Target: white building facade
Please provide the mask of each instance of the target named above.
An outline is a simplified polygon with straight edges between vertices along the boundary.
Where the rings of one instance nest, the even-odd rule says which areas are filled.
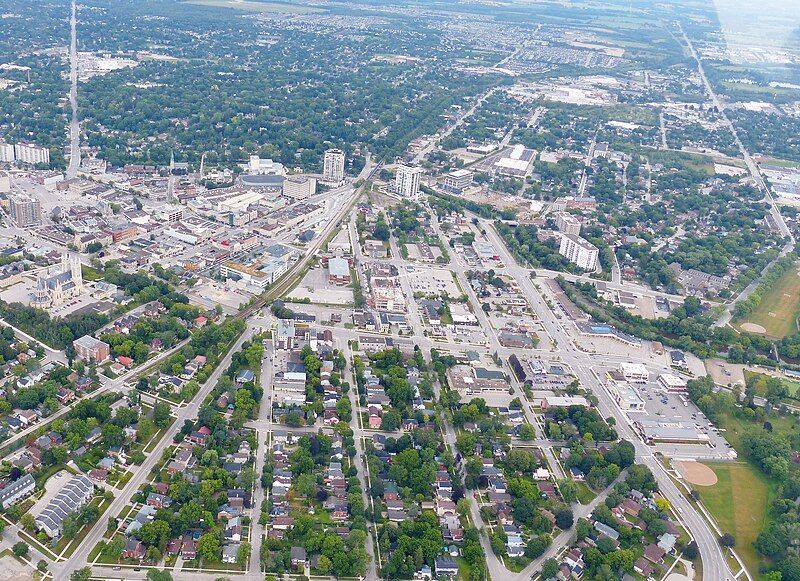
[[[412,167],[398,164],[395,179],[395,192],[401,196],[406,198],[415,199],[419,196],[421,175],[423,171],[422,168]]]
[[[334,184],[339,184],[344,181],[345,156],[343,151],[339,149],[329,149],[324,153],[323,181]]]
[[[581,237],[571,234],[564,234],[561,238],[559,253],[577,266],[587,271],[594,271],[597,269],[599,252],[597,247]]]

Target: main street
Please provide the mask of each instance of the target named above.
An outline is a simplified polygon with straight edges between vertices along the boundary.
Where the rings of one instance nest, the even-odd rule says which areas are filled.
[[[69,100],[71,108],[71,118],[69,127],[70,149],[70,155],[69,164],[66,174],[67,179],[72,179],[77,177],[77,172],[80,165],[80,127],[78,118],[77,103],[78,68],[76,22],[76,0],[72,0],[71,3],[69,60],[70,62],[70,83]]]
[[[616,404],[591,369],[597,362],[595,357],[574,347],[573,340],[559,322],[539,291],[531,281],[529,271],[519,266],[489,221],[483,219],[481,223],[506,268],[500,270],[514,278],[532,305],[550,336],[555,339],[562,348],[559,355],[570,366],[583,387],[595,394],[599,401],[598,409],[606,417],[614,417],[619,436],[629,441],[635,446],[637,462],[645,465],[652,471],[662,493],[670,502],[677,516],[698,544],[705,577],[716,580],[733,579],[726,555],[706,522],[679,490],[661,462],[655,456],[650,448],[643,443],[633,429],[628,418]]]
[[[723,103],[715,92],[707,77],[701,60],[691,40],[679,22],[678,27],[690,53],[697,65],[697,69],[709,98],[733,136],[736,144],[754,181],[763,194],[765,201],[770,205],[769,214],[774,227],[787,241],[778,256],[763,269],[761,275],[765,274],[775,263],[778,259],[786,255],[794,249],[796,243],[793,235],[785,221],[764,179],[759,166],[753,159],[749,151],[741,140],[737,129],[728,116]],[[715,324],[719,326],[725,326],[732,320],[735,307],[737,303],[747,299],[758,286],[760,277],[758,277],[744,289],[727,305],[725,310]]]

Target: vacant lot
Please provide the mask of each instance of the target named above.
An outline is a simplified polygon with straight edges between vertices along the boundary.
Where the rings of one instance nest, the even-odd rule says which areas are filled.
[[[796,268],[791,268],[778,280],[770,292],[766,293],[758,307],[746,317],[738,322],[742,326],[748,324],[763,327],[765,334],[775,338],[781,338],[796,331],[796,319],[800,310],[800,277]],[[749,329],[745,326],[744,331]]]
[[[761,560],[753,545],[759,533],[766,523],[768,516],[768,507],[774,492],[774,485],[753,467],[746,463],[729,463],[709,464],[717,476],[718,482],[713,486],[700,489],[701,500],[713,516],[722,530],[731,533],[736,538],[736,549],[745,562],[749,571],[756,576]]]

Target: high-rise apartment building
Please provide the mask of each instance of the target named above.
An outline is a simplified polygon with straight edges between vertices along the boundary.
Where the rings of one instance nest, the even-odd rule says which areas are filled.
[[[17,161],[29,164],[50,163],[50,153],[48,148],[37,146],[32,144],[20,143],[14,144],[15,157]]]
[[[579,267],[587,271],[596,271],[598,260],[598,248],[583,238],[572,234],[562,234],[559,253],[575,264]]]
[[[422,168],[398,165],[395,178],[395,193],[404,197],[414,199],[418,197],[420,188],[420,178],[423,171]]]
[[[329,183],[338,184],[344,181],[345,171],[345,156],[343,151],[339,149],[328,149],[324,155],[323,180]]]
[[[10,214],[16,225],[21,228],[41,224],[42,218],[40,201],[34,198],[22,196],[12,196],[9,201],[9,206]]]
[[[4,142],[0,142],[0,162],[14,162],[16,158],[15,155],[15,149],[13,144],[6,143]]]

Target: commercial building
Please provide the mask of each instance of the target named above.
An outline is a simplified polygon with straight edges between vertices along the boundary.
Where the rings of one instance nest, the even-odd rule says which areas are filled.
[[[667,421],[643,418],[635,422],[634,425],[646,443],[685,443],[689,444],[706,443],[710,441],[709,436],[697,429],[694,423],[678,421]]]
[[[337,257],[328,259],[329,281],[336,284],[349,284],[351,280],[351,276],[349,264],[347,259]]]
[[[9,201],[9,209],[11,217],[16,225],[21,228],[37,225],[42,223],[41,206],[39,200],[31,197],[23,196],[12,196]]]
[[[101,363],[107,360],[110,355],[110,346],[106,343],[89,335],[86,335],[72,342],[78,356],[87,361],[93,360],[97,363]]]
[[[474,172],[464,169],[458,169],[444,175],[441,181],[441,185],[443,189],[456,193],[460,193],[472,184]]]
[[[686,392],[687,386],[687,381],[680,377],[672,374],[661,374],[658,381],[661,386],[669,393],[682,393]]]
[[[619,369],[626,381],[634,383],[645,383],[649,378],[649,373],[647,369],[643,364],[637,363],[630,363],[624,362],[620,364]]]
[[[35,519],[37,529],[44,532],[51,538],[59,537],[62,532],[62,525],[65,518],[77,511],[89,502],[94,492],[94,486],[89,477],[83,474],[75,475],[55,496]]]
[[[31,144],[23,143],[18,143],[14,145],[14,152],[16,161],[28,164],[50,164],[50,153],[49,149]]]
[[[424,169],[403,165],[398,165],[396,171],[394,192],[401,196],[413,199],[417,198],[419,194],[421,173],[422,175]]]
[[[611,380],[608,385],[611,392],[620,408],[625,411],[641,411],[645,409],[645,404],[634,387],[629,385]]]
[[[329,149],[324,153],[323,176],[323,180],[328,183],[339,184],[344,181],[345,156],[343,151],[339,149]]]
[[[543,398],[541,406],[543,410],[555,407],[567,407],[574,406],[589,407],[589,402],[585,397],[579,396],[548,396]]]
[[[595,271],[598,263],[598,248],[586,240],[576,235],[570,234],[563,234],[560,241],[559,253],[577,266],[587,271]]]
[[[0,492],[0,507],[6,509],[32,493],[35,489],[35,480],[31,474],[26,474],[15,481],[8,483]]]
[[[316,179],[305,175],[294,175],[286,177],[283,183],[283,194],[288,197],[298,200],[302,199],[306,199],[312,196],[316,190]]]
[[[580,234],[581,224],[580,220],[575,216],[566,212],[560,212],[556,214],[556,225],[561,234],[577,236]]]

